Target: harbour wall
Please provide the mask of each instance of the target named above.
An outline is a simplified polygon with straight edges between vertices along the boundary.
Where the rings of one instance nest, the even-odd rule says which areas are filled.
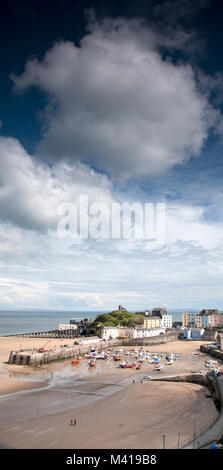
[[[94,339],[88,338],[89,340],[88,344],[70,345],[56,347],[43,353],[39,353],[38,350],[27,349],[16,351],[11,351],[8,362],[10,364],[38,366],[52,362],[68,359],[78,355],[82,355],[88,352],[90,347],[96,347],[99,349],[106,349],[117,346],[117,347],[124,346],[144,346],[162,344],[171,341],[176,341],[178,338],[178,332],[173,331],[158,336],[145,338],[131,339],[111,340],[107,341],[99,340],[99,338]]]
[[[197,439],[206,435],[208,431],[214,427],[222,417],[223,411],[222,402],[223,404],[223,396],[221,388],[219,382],[218,377],[207,374],[178,374],[180,375],[173,376],[152,378],[151,380],[155,381],[176,382],[182,382],[193,383],[207,387],[209,390],[214,402],[217,409],[220,414],[215,418],[205,427],[199,430],[188,438],[178,443],[178,448],[191,448],[191,444],[197,440]]]
[[[223,351],[221,351],[217,349],[211,348],[205,345],[201,345],[200,347],[200,351],[203,352],[223,361]]]

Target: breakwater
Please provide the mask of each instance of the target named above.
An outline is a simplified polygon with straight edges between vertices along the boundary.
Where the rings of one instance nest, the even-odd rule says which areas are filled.
[[[161,344],[171,341],[176,341],[178,338],[178,332],[172,331],[174,332],[168,332],[164,334],[153,337],[133,339],[111,340],[105,341],[99,338],[88,338],[87,344],[71,345],[67,345],[55,347],[55,348],[42,353],[35,349],[26,349],[15,351],[11,351],[8,362],[10,364],[38,366],[52,362],[63,360],[84,354],[89,351],[89,347],[96,347],[100,350],[118,346],[141,346]]]

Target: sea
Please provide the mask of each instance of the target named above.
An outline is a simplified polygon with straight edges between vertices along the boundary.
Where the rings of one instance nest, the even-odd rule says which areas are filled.
[[[75,311],[35,310],[24,310],[22,311],[0,311],[0,336],[4,336],[17,334],[47,331],[57,329],[60,323],[69,323],[71,318],[87,318],[92,321],[98,314],[108,313],[105,311]],[[173,321],[181,321],[183,311],[192,311],[192,309],[184,309],[182,310],[168,310],[168,313],[173,316]]]

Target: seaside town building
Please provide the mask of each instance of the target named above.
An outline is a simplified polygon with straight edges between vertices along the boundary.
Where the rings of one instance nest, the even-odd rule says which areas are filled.
[[[202,315],[209,315],[216,314],[220,313],[218,311],[218,309],[204,309],[199,313]]]
[[[204,309],[198,314],[193,313],[195,312],[184,312],[182,315],[182,327],[187,328],[192,328],[196,327],[197,328],[223,328],[223,314],[218,312],[218,309]]]
[[[145,316],[151,316],[151,314],[149,310],[145,310],[144,314],[145,312]]]
[[[99,329],[99,337],[104,340],[115,339],[119,338],[118,337],[118,328],[116,327],[104,326]]]
[[[202,338],[205,331],[204,328],[184,328],[184,338],[187,339],[200,339]]]
[[[166,309],[154,309],[153,312],[160,310],[159,311],[157,316],[145,316],[144,319],[144,328],[150,329],[151,328],[158,328],[158,327],[162,328],[166,328],[171,329],[172,327],[172,315],[167,314],[167,313]]]
[[[126,310],[126,308],[125,308],[121,305],[118,306],[118,311],[123,312],[127,311]]]
[[[163,314],[160,321],[160,325],[161,327],[171,329],[172,327],[172,315],[170,315],[166,313],[167,314]]]
[[[157,328],[149,329],[139,328],[135,328],[134,331],[134,338],[143,338],[160,335],[165,333],[165,328]]]
[[[197,328],[201,328],[203,325],[203,316],[199,314],[195,316],[195,324]]]
[[[188,328],[195,327],[196,325],[195,321],[196,313],[194,312],[185,312],[183,313],[182,314],[182,327]]]
[[[155,336],[165,333],[165,328],[151,328],[129,327],[119,327],[121,326],[114,327],[108,326],[104,326],[99,329],[99,337],[104,340],[115,339],[123,338],[127,339],[144,338],[148,337]]]
[[[152,311],[152,316],[157,317],[163,318],[161,317],[166,314],[167,314],[166,308],[154,308]]]
[[[154,316],[150,317],[144,317],[144,329],[146,329],[159,328],[160,326],[160,319],[161,321],[160,317],[157,317]]]

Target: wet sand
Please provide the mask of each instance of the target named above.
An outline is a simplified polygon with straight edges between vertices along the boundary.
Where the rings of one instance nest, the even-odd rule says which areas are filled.
[[[34,369],[25,367],[7,365],[0,368],[0,382],[5,380],[5,385],[0,392],[10,394],[0,396],[0,443],[1,447],[24,448],[161,448],[162,434],[167,434],[167,447],[172,448],[177,447],[179,435],[181,440],[190,437],[194,432],[213,422],[218,415],[213,400],[209,397],[205,388],[194,384],[155,382],[146,382],[141,385],[141,376],[146,373],[158,378],[160,373],[153,371],[154,366],[145,361],[141,370],[121,369],[112,359],[97,362],[96,368],[89,369],[87,360],[83,359],[79,365],[73,366],[69,360]],[[204,369],[205,356],[201,357],[193,353],[199,350],[200,342],[185,342],[178,341],[144,348],[153,352],[174,352],[180,354],[180,359],[171,366],[166,366],[162,376],[195,371]],[[6,357],[8,344],[4,343],[0,357]],[[24,338],[23,348],[29,347],[31,338]],[[68,423],[72,417],[77,419],[77,426],[72,426]],[[43,344],[42,340],[34,340],[39,348]],[[39,390],[26,390],[30,387],[35,387]],[[165,357],[161,360],[165,364]],[[17,393],[9,393],[17,390]]]
[[[1,445],[16,448],[52,448],[68,449],[103,448],[107,449],[118,448],[162,448],[162,435],[166,433],[166,448],[177,448],[179,435],[181,440],[193,435],[195,423],[196,421],[196,429],[200,429],[207,424],[207,419],[211,423],[218,414],[212,401],[207,399],[203,387],[194,384],[155,382],[135,383],[107,397],[102,398],[80,408],[76,401],[76,406],[71,410],[58,412],[51,415],[28,418],[29,409],[26,404],[27,419],[22,422],[18,420],[14,423],[0,428],[0,439]],[[77,425],[73,426],[69,424],[71,416],[77,419]]]

